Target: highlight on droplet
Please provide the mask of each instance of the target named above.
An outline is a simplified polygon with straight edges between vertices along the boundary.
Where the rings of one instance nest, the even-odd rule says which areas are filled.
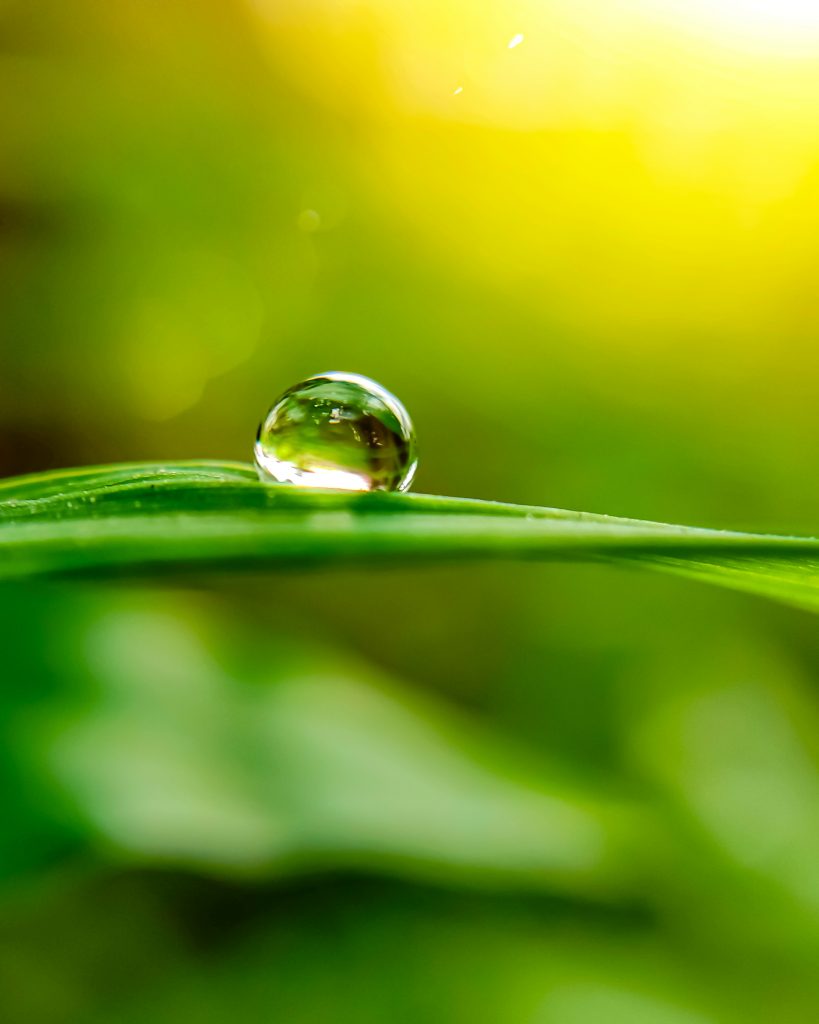
[[[452,95],[455,96],[460,95],[463,91],[463,86],[459,84],[453,91]]]
[[[397,398],[371,379],[352,373],[332,371],[302,381],[285,391],[272,405],[259,428],[254,449],[256,467],[263,482],[275,482],[304,487],[357,491],[404,491],[410,486],[417,466],[414,428],[406,410]]]
[[[512,49],[520,45],[524,41],[525,37],[522,33],[516,33],[510,40],[508,44],[508,49]]]

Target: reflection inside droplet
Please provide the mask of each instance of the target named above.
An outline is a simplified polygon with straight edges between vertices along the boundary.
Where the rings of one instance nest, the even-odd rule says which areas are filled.
[[[259,428],[254,451],[256,464],[261,478],[308,487],[360,491],[383,490],[406,490],[410,485],[417,466],[414,431],[407,412],[397,399],[374,381],[356,374],[330,372],[305,380],[286,391],[273,405]]]

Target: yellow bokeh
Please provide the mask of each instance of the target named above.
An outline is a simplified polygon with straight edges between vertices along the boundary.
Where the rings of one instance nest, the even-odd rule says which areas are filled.
[[[812,356],[804,315],[811,302],[819,188],[819,7],[806,3],[579,0],[477,4],[373,0],[363,3],[314,2],[289,8],[259,0],[252,7],[265,23],[275,63],[294,83],[355,126],[364,173],[398,219],[455,275],[490,282],[524,306],[545,310],[589,339],[635,351],[677,346],[681,333],[697,356],[719,336],[730,351],[756,354],[746,364],[764,374],[783,349]]]

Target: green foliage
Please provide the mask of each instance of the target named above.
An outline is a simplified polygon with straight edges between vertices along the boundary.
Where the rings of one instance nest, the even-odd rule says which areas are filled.
[[[819,504],[816,331],[817,61],[764,50],[785,40],[772,23],[809,4],[730,5],[770,9],[771,29],[745,47],[744,15],[708,37],[655,17],[655,9],[728,8],[728,3],[478,5],[182,0],[162,4],[0,0],[3,153],[0,178],[0,1018],[4,1024],[814,1024],[819,1018],[819,690],[815,542],[681,530],[646,523],[426,497],[316,495],[261,487],[245,463],[178,464],[181,459],[247,460],[263,413],[286,386],[331,367],[371,374],[407,402],[423,445],[418,490],[775,534],[816,536]],[[147,460],[157,463],[19,478],[33,470]],[[720,583],[691,588],[673,574]]]
[[[560,510],[418,494],[348,494],[260,484],[251,468],[234,463],[190,462],[162,465],[126,465],[46,473],[4,481],[0,487],[0,576],[9,578],[71,573],[96,574],[196,565],[261,566],[288,563],[325,563],[357,561],[442,561],[505,557],[552,560],[606,559],[646,565],[815,608],[819,606],[819,543],[817,539],[702,529]]]
[[[587,779],[548,750],[534,750],[351,654],[283,627],[259,631],[218,597],[184,592],[98,588],[14,588],[1,589],[3,643],[18,650],[0,695],[3,791],[19,798],[6,802],[0,850],[0,998],[4,1020],[41,1024],[220,1020],[233,1008],[242,1021],[268,1016],[301,1022],[468,1021],[492,1024],[514,1010],[514,1019],[595,1024],[600,1020],[803,1024],[819,996],[810,952],[819,935],[815,895],[817,851],[811,757],[809,706],[770,665],[766,684],[745,683],[746,665],[696,665],[696,682],[656,695],[617,729],[629,757],[604,779]],[[718,753],[697,736],[720,732]]]

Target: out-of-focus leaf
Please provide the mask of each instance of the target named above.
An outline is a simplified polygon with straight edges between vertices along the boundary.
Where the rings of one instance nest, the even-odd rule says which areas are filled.
[[[707,886],[706,873],[711,873],[710,919],[714,936],[723,928],[771,951],[778,946],[793,955],[798,949],[815,948],[819,938],[819,753],[815,710],[794,667],[753,639],[726,637],[724,650],[696,656],[685,666],[666,670],[678,685],[661,699],[648,696],[636,719],[632,742],[642,767],[680,815],[682,827],[698,850],[703,867],[698,884]]]
[[[780,722],[774,730],[775,754],[766,758],[761,720],[782,718],[778,703],[737,724],[724,745],[719,703],[703,716],[684,701],[685,733],[675,732],[675,702],[655,684],[640,731],[643,779],[618,779],[628,801],[577,784],[547,758],[528,756],[429,698],[422,699],[351,656],[284,629],[268,633],[209,598],[181,592],[35,587],[49,598],[6,610],[29,641],[30,653],[16,667],[20,694],[28,687],[49,698],[21,701],[11,735],[52,788],[37,792],[47,815],[60,802],[72,807],[82,845],[75,854],[110,878],[141,873],[135,900],[158,901],[127,920],[164,953],[157,966],[95,906],[121,907],[91,870],[72,906],[95,902],[84,926],[57,898],[48,921],[55,880],[39,880],[41,914],[14,910],[7,886],[0,901],[0,975],[9,1021],[64,1024],[75,1021],[218,1020],[233,1003],[241,1020],[277,1016],[294,1021],[495,1021],[505,1016],[547,1024],[654,1020],[669,1024],[761,1024],[773,1015],[791,1024],[809,1020],[816,928],[809,911],[794,913],[793,894],[809,882],[812,841],[801,827],[792,854],[757,836],[750,865],[732,841],[754,827],[754,786],[764,815],[769,785],[779,823],[808,822],[804,790],[785,801],[780,790],[805,775]],[[395,912],[350,879],[349,871],[435,882],[434,889],[400,889]],[[700,841],[683,820],[688,802],[718,842]],[[749,797],[729,815],[720,815],[720,798],[738,785]],[[132,989],[110,968],[119,949],[138,979]],[[226,934],[203,957],[199,932],[205,921]],[[10,821],[17,844],[29,843],[26,819]],[[46,949],[50,983],[33,976]],[[317,873],[340,871],[344,882],[317,881]],[[184,902],[191,874],[199,891]],[[164,881],[167,866],[188,873]],[[100,957],[99,934],[114,946]]]
[[[49,473],[7,480],[0,487],[0,577],[14,578],[71,573],[97,574],[148,571],[159,567],[221,565],[259,566],[286,563],[393,560],[432,561],[508,557],[532,559],[604,559],[648,565],[813,608],[819,607],[819,539],[700,529],[553,509],[427,495],[355,494],[261,485],[251,468],[241,464],[194,462],[165,465],[126,465]]]
[[[55,705],[42,720],[39,749],[55,781],[83,816],[95,842],[131,863],[169,863],[229,874],[265,875],[318,866],[360,866],[463,881],[553,888],[606,896],[634,892],[635,847],[645,842],[645,822],[635,808],[532,773],[528,766],[436,704],[426,705],[344,655],[301,651],[281,638],[250,642],[240,658],[209,643],[208,617],[180,616],[178,601],[155,595],[111,599],[71,623],[79,661],[74,671],[87,676],[86,696]]]
[[[514,901],[474,895],[466,897],[393,886],[351,884],[346,893],[319,886],[314,904],[297,892],[295,904],[285,899],[260,927],[248,933],[211,968],[186,964],[164,983],[151,987],[120,1013],[109,1007],[99,1019],[124,1024],[167,1024],[182,1020],[217,1022],[241,1006],[244,1020],[279,1019],[298,1024],[492,1024],[502,1020],[531,1024],[759,1024],[767,1023],[772,1012],[786,1024],[803,1024],[813,986],[804,984],[785,999],[770,979],[751,979],[741,988],[731,974],[691,950],[682,954],[652,927],[587,918],[582,931],[544,907],[515,905]]]

